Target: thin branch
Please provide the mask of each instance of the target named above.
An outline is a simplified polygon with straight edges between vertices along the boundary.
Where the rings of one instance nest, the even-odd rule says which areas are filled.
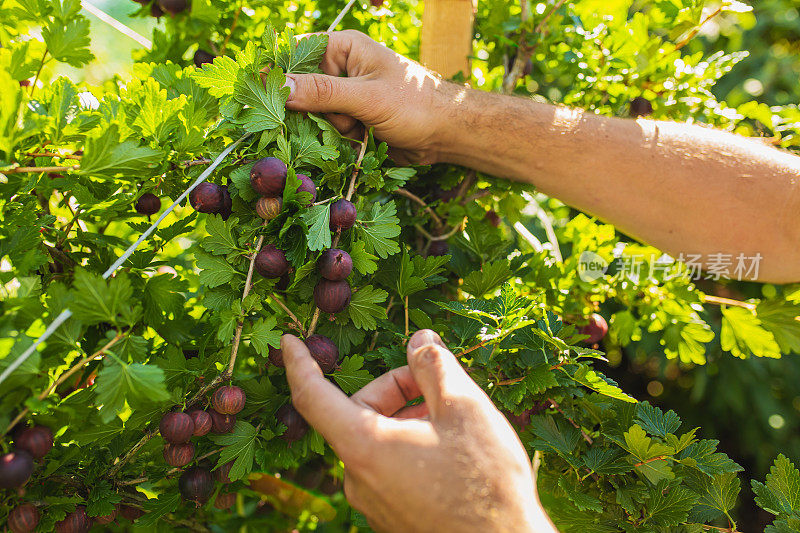
[[[643,466],[643,465],[659,460],[663,460],[668,458],[668,456],[662,455],[658,455],[660,456],[653,457],[644,461],[639,462],[633,465],[635,467]]]
[[[710,14],[704,19],[688,33],[686,37],[676,44],[676,50],[679,50],[688,44],[699,32],[702,27],[709,21],[720,14],[723,10],[726,4],[722,3],[715,11]]]
[[[536,203],[537,209],[536,215],[545,230],[545,232],[551,245],[553,255],[558,262],[562,264],[563,259],[557,237],[554,230],[552,222],[541,206]]]
[[[54,382],[38,395],[37,399],[41,401],[48,397],[55,389],[91,360],[101,356],[110,348],[126,335],[119,333],[101,348],[92,354],[81,359],[75,364],[57,378]],[[30,409],[27,407],[17,415],[11,422],[5,430],[0,436],[7,434],[10,430],[26,416]]]
[[[419,224],[414,225],[417,230],[427,239],[431,241],[442,241],[448,239],[460,231],[463,227],[467,217],[465,217],[461,224],[459,224],[454,227],[446,233],[441,235],[432,235]]]
[[[407,190],[403,188],[399,188],[392,192],[399,195],[403,196],[417,203],[429,214],[436,224],[436,225],[442,227],[444,223],[431,207],[426,204],[426,202],[416,195]]]
[[[482,341],[479,343],[456,354],[456,357],[460,357],[465,355],[475,350],[487,345],[487,344],[493,340],[494,339],[489,339]]]
[[[727,298],[710,295],[703,295],[702,297],[703,303],[707,303],[719,305],[727,305],[735,307],[739,307],[747,309],[751,311],[755,311],[758,305],[750,303]]]
[[[53,152],[29,152],[25,155],[33,157],[48,157],[64,159],[72,159],[79,160],[83,157],[81,155],[67,154],[61,154]]]
[[[272,293],[267,295],[284,310],[298,329],[301,334],[304,334],[304,329],[301,323],[297,317],[286,305],[281,299]]]
[[[232,375],[236,360],[242,332],[244,324],[244,320],[239,320],[237,324],[233,345],[231,350],[231,354],[227,368],[225,372],[225,379],[229,379]],[[260,251],[264,240],[264,234],[260,235],[253,253],[251,257],[242,297],[242,302],[248,295],[252,286],[252,279],[256,257]],[[265,220],[264,225],[268,224]]]
[[[459,186],[456,196],[463,198],[466,193],[474,184],[477,178],[477,174],[475,170],[468,170],[465,178],[464,178]],[[464,205],[463,200],[461,205]]]
[[[113,478],[119,471],[146,443],[159,432],[156,430],[152,430],[147,433],[126,453],[122,456],[117,458],[105,477]]]
[[[70,166],[60,166],[38,167],[17,167],[7,170],[0,170],[0,174],[29,173],[38,173],[42,172],[55,173],[72,171],[80,168],[79,165],[74,165]]]
[[[236,12],[228,34],[225,39],[219,51],[219,55],[223,55],[232,36],[238,24],[239,17],[243,8],[240,3]]]
[[[41,73],[44,66],[47,55],[49,50],[45,48],[40,64],[35,76],[34,80],[31,85],[29,96],[32,96]]]
[[[407,295],[404,300],[404,313],[405,337],[408,338],[409,334],[409,298]]]
[[[319,308],[315,308],[308,330],[306,332],[306,338],[314,334],[315,331],[318,324],[318,321],[321,313]]]
[[[345,199],[350,201],[354,192],[355,188],[356,179],[361,168],[361,164],[363,160],[367,148],[369,137],[369,129],[365,127],[365,132],[360,151],[353,172],[351,176],[347,194]]]
[[[201,159],[188,161],[184,161],[183,164],[184,165],[188,167],[194,166],[198,165],[209,164],[212,162],[211,160],[206,158]]]
[[[532,47],[528,47],[522,44],[525,34],[524,29],[520,36],[520,43],[518,43],[518,50],[513,64],[511,70],[507,75],[503,82],[503,86],[504,92],[509,93],[513,91],[522,75],[525,65],[539,46],[541,39]],[[566,0],[559,0],[548,13],[547,13],[539,23],[534,30],[534,34],[543,36],[545,33],[545,25],[556,11],[566,3]],[[522,11],[521,13],[523,24],[527,18],[527,0],[522,0]]]

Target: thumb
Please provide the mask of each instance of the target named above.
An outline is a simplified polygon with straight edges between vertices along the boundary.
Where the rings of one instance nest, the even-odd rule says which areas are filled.
[[[430,413],[431,420],[434,421],[465,399],[470,398],[480,402],[485,396],[482,390],[466,373],[456,358],[445,346],[438,334],[430,330],[420,330],[412,336],[407,345],[407,357],[410,370],[424,397]]]
[[[320,113],[340,113],[353,116],[363,104],[362,86],[356,78],[338,77],[315,73],[313,74],[290,74],[286,76],[286,84],[290,89],[290,95],[286,104],[287,108],[297,111]]]

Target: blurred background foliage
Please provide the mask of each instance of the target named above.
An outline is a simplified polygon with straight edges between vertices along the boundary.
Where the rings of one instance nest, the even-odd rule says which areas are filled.
[[[751,478],[762,479],[776,455],[782,452],[797,463],[800,458],[800,361],[795,355],[776,360],[763,358],[737,359],[719,349],[719,317],[703,316],[717,334],[706,352],[707,365],[695,365],[666,358],[656,335],[646,335],[622,349],[609,335],[603,348],[611,359],[606,373],[618,381],[624,390],[642,400],[679,413],[689,427],[701,426],[705,437],[720,439],[720,449],[743,466]],[[778,126],[765,124],[757,118],[769,117],[769,106],[789,106],[780,112],[798,120],[797,104],[800,100],[800,0],[757,0],[749,12],[726,11],[713,16],[699,28],[698,36],[687,43],[685,53],[748,53],[710,89],[715,99],[751,119],[737,123],[737,132],[771,137]],[[607,113],[621,114],[622,104],[607,99],[593,102],[590,92],[580,91],[580,79],[589,86],[595,82],[583,73],[592,66],[569,68],[565,64],[579,65],[571,44],[577,35],[550,36],[565,39],[560,54],[552,54],[553,46],[540,46],[530,71],[516,92],[536,98],[575,105]],[[516,2],[478,0],[475,49],[470,84],[492,91],[501,88],[508,52],[491,33],[502,27],[510,34],[519,28],[519,8]],[[423,2],[391,0],[382,7],[351,11],[342,26],[360,29],[404,55],[417,59]],[[59,64],[57,73],[67,75],[77,82],[101,83],[116,74],[124,78],[133,67],[133,59],[149,59],[139,45],[89,14],[92,23],[94,62],[81,70]],[[157,20],[147,17],[139,4],[117,0],[95,0],[95,5],[143,35],[159,34],[170,21],[167,16]],[[286,1],[278,17],[299,32],[310,30],[318,18],[329,19],[345,2]],[[773,297],[781,289],[768,285],[703,281],[700,288],[705,292],[739,299]],[[742,531],[760,530],[769,518],[754,506],[745,483],[738,514]],[[671,106],[693,105],[662,100],[657,89],[645,94],[653,100],[656,118],[669,119]],[[612,12],[615,2],[575,1],[576,9]],[[669,2],[640,0],[627,12],[629,22],[635,13]],[[697,120],[725,126],[724,114],[710,118],[706,109],[693,113]],[[797,146],[798,139],[785,135],[783,147]],[[610,300],[602,310],[607,317],[617,311]],[[181,59],[188,65],[194,50],[188,49]],[[712,3],[705,10],[707,15],[714,11]],[[687,115],[682,108],[675,116]]]

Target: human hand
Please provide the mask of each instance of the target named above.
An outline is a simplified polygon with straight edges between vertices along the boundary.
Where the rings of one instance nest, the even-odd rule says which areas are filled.
[[[291,91],[286,107],[298,111],[321,113],[346,137],[360,139],[363,134],[363,126],[374,127],[374,137],[389,144],[392,157],[400,164],[418,163],[427,164],[436,162],[441,127],[445,121],[446,108],[458,87],[445,82],[423,66],[392,51],[357,30],[330,32],[326,51],[320,66],[325,74],[287,74],[287,84]]]
[[[438,335],[430,330],[421,330],[412,336],[407,347],[408,365],[382,375],[349,398],[325,378],[303,342],[291,335],[284,335],[281,343],[293,404],[303,417],[323,435],[345,465],[344,492],[351,505],[364,514],[372,527],[379,531],[423,532],[428,531],[488,532],[511,531],[556,532],[539,503],[529,459],[512,427],[446,348]],[[424,403],[407,407],[408,401],[424,396]]]

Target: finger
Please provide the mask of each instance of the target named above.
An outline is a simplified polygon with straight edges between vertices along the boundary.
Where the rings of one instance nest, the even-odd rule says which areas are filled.
[[[459,400],[473,398],[479,401],[484,395],[482,391],[477,385],[466,373],[452,353],[446,349],[440,337],[434,332],[430,330],[420,330],[412,336],[408,343],[407,350],[407,355],[409,367],[425,398],[432,421],[436,421]]]
[[[364,85],[356,78],[335,77],[324,74],[298,74],[292,73],[286,75],[287,83],[290,89],[290,94],[286,105],[289,109],[297,111],[327,113],[340,113],[352,116],[357,118],[365,100],[364,91]]]
[[[352,401],[369,408],[385,416],[391,416],[404,407],[408,402],[417,398],[422,394],[407,365],[390,371],[378,377],[351,396]]]
[[[336,129],[339,133],[343,135],[352,131],[359,125],[357,120],[350,116],[337,113],[326,113],[324,116]]]
[[[287,378],[291,391],[293,404],[297,410],[331,445],[341,458],[341,450],[348,450],[369,439],[370,421],[376,417],[375,412],[358,405],[350,400],[345,394],[323,376],[321,369],[311,356],[305,344],[295,336],[286,334],[281,338],[281,345]]]
[[[402,408],[391,417],[398,419],[427,419],[429,416],[428,405],[423,401],[422,403],[408,406]]]
[[[325,54],[323,56],[320,66],[324,73],[333,76],[347,75],[347,64],[352,48],[356,32],[330,32]]]

